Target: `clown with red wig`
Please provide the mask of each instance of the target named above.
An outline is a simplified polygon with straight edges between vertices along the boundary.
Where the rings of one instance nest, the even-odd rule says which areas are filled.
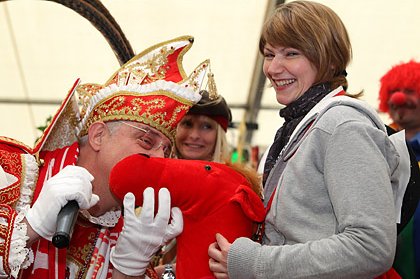
[[[380,102],[379,109],[384,112],[388,112],[394,122],[391,126],[398,130],[405,129],[406,137],[416,154],[417,161],[420,161],[420,63],[411,60],[410,62],[397,65],[393,67],[381,78],[381,86],[379,96]]]
[[[390,126],[396,130],[405,130],[406,139],[416,158],[412,157],[411,174],[411,178],[404,197],[401,222],[398,226],[398,242],[397,251],[394,263],[395,270],[400,274],[402,278],[420,278],[420,190],[418,170],[416,160],[420,167],[420,64],[412,59],[411,61],[393,66],[380,80],[381,84],[379,95],[380,102],[379,107],[380,110],[388,113],[393,122]]]

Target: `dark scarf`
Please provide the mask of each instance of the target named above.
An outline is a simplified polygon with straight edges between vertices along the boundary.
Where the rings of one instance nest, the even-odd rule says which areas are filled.
[[[263,185],[264,185],[271,170],[274,166],[281,151],[287,143],[296,127],[309,111],[322,99],[331,91],[329,83],[323,83],[312,87],[299,98],[291,103],[286,107],[280,110],[280,116],[286,120],[276,133],[274,141],[268,153],[264,168],[263,181]]]

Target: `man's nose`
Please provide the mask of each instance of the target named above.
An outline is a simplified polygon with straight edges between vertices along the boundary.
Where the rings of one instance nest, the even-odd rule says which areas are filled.
[[[159,148],[150,150],[148,151],[147,155],[151,157],[164,158],[165,156],[164,147],[162,144]]]
[[[396,106],[400,106],[404,105],[407,101],[407,96],[403,92],[399,91],[394,93],[390,96],[389,101],[390,105]]]
[[[416,100],[417,96],[404,93],[403,91],[400,91],[393,93],[390,97],[388,102],[390,107],[395,109],[395,108],[399,107],[414,108],[416,107]]]

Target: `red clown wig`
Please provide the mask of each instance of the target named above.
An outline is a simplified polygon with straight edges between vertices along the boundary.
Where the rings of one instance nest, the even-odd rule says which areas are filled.
[[[402,91],[405,89],[409,89],[415,91],[420,98],[420,63],[419,63],[412,60],[407,63],[402,63],[398,65],[392,67],[380,80],[381,85],[379,93],[379,110],[383,112],[388,112],[389,110],[388,102],[391,94],[396,91]]]

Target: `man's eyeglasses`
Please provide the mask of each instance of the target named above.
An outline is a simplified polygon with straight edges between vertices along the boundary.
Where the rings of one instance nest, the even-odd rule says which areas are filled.
[[[162,140],[160,136],[151,130],[140,127],[135,126],[124,121],[119,121],[124,124],[131,127],[144,133],[137,139],[139,142],[140,146],[146,150],[158,150],[162,148],[165,158],[171,157],[172,150],[171,145],[165,145]]]

